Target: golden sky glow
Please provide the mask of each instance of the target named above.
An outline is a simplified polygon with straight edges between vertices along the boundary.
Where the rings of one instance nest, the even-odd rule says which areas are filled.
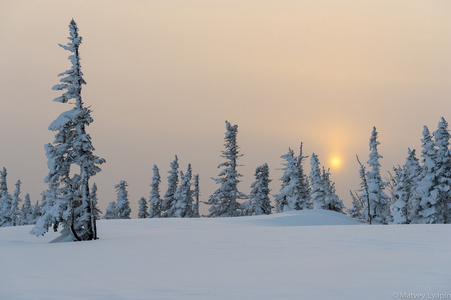
[[[368,155],[368,143],[373,125],[379,132],[382,169],[386,172],[393,166],[404,163],[408,147],[419,148],[423,124],[434,130],[441,116],[451,121],[451,1],[385,0],[374,1],[298,0],[137,1],[99,0],[95,1],[26,0],[22,1],[1,1],[0,6],[0,96],[2,107],[0,111],[1,162],[8,170],[10,186],[19,178],[23,183],[23,191],[31,194],[34,202],[45,187],[43,180],[48,171],[42,145],[54,141],[47,127],[67,107],[51,101],[59,94],[50,89],[58,80],[57,75],[68,68],[67,52],[56,45],[67,41],[69,21],[74,18],[84,39],[80,50],[83,70],[87,84],[83,90],[84,101],[92,106],[94,121],[89,130],[98,154],[108,160],[97,177],[102,210],[115,196],[113,187],[121,180],[128,181],[130,197],[135,213],[139,197],[148,196],[153,163],[160,167],[163,193],[170,161],[178,154],[182,171],[192,162],[194,173],[200,174],[203,197],[207,197],[217,188],[210,178],[217,176],[225,129],[225,119],[239,126],[238,142],[244,155],[241,159],[243,179],[239,189],[248,194],[255,167],[267,162],[270,168],[272,194],[277,194],[280,186],[282,155],[304,142],[304,155],[317,154],[321,163],[327,168],[332,153],[341,153],[340,177],[331,175],[345,204],[349,205],[348,190],[358,188],[358,167],[355,161],[356,153],[364,163]],[[306,172],[310,171],[309,160],[306,160]]]

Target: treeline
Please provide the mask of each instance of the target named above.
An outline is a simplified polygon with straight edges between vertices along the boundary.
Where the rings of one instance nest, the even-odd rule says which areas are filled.
[[[436,130],[431,134],[427,126],[424,126],[421,150],[421,162],[416,156],[416,151],[409,149],[405,164],[401,166],[394,167],[389,182],[384,182],[380,176],[380,167],[379,160],[380,156],[377,151],[377,133],[375,127],[370,142],[370,158],[368,162],[370,169],[367,173],[364,166],[360,162],[360,174],[361,182],[359,191],[350,193],[353,199],[353,207],[349,212],[352,217],[362,219],[369,222],[373,220],[385,224],[391,223],[398,224],[451,224],[451,154],[449,148],[450,135],[447,121],[442,117]]]

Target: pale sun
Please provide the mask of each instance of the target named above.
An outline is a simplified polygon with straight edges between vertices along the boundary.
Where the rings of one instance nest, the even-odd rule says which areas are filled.
[[[342,161],[341,157],[337,155],[332,155],[334,156],[331,156],[330,160],[330,164],[332,168],[336,169],[341,167],[342,163]]]

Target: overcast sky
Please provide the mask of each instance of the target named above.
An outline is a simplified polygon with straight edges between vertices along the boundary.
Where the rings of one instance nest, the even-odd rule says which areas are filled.
[[[373,125],[378,129],[384,178],[393,165],[404,164],[408,147],[419,149],[423,124],[434,131],[441,116],[451,121],[451,1],[384,0],[372,1],[301,0],[137,1],[0,1],[0,166],[7,167],[9,188],[13,192],[15,180],[22,179],[22,193],[29,192],[34,202],[46,186],[43,181],[48,172],[43,145],[53,141],[53,133],[47,130],[49,124],[62,112],[71,109],[69,105],[52,102],[60,94],[50,89],[58,80],[57,75],[69,68],[68,53],[57,45],[67,42],[68,24],[73,17],[77,21],[83,41],[80,51],[86,84],[83,88],[83,99],[93,110],[94,123],[88,128],[97,154],[107,160],[102,172],[92,179],[99,185],[100,208],[104,211],[110,200],[115,200],[114,185],[123,179],[129,183],[129,194],[134,217],[137,213],[137,200],[149,195],[153,164],[158,164],[162,178],[161,195],[165,193],[169,164],[177,153],[182,171],[191,163],[194,173],[200,173],[202,200],[206,200],[217,187],[210,178],[218,176],[224,140],[225,120],[238,125],[243,181],[239,187],[242,192],[249,193],[255,167],[268,162],[274,195],[279,191],[282,162],[280,156],[304,143],[304,154],[317,153],[322,166],[330,167],[330,157],[337,155],[342,158],[342,167],[331,169],[340,196],[349,208],[349,189],[357,190],[359,183],[356,153],[365,162],[368,158],[368,144]],[[310,172],[309,159],[304,167]]]

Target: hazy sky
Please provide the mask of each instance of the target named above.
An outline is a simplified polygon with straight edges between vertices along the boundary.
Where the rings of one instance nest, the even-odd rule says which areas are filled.
[[[43,145],[53,141],[53,133],[47,130],[49,124],[62,112],[72,107],[51,101],[60,94],[50,89],[58,80],[57,75],[69,68],[68,52],[56,45],[67,41],[69,21],[74,17],[84,41],[80,49],[84,77],[88,84],[83,87],[83,100],[93,108],[94,123],[88,128],[98,155],[107,159],[102,172],[92,179],[99,185],[100,208],[104,211],[109,201],[116,199],[114,187],[120,180],[127,180],[133,212],[136,217],[138,198],[149,195],[153,164],[158,164],[162,178],[161,195],[165,193],[169,164],[177,153],[182,171],[191,163],[194,173],[200,173],[202,200],[206,200],[217,187],[209,177],[217,177],[225,129],[225,120],[238,125],[243,179],[239,190],[249,193],[255,167],[268,162],[274,195],[280,188],[282,155],[291,147],[297,151],[302,141],[306,156],[316,152],[323,166],[329,167],[331,155],[340,155],[342,167],[332,169],[332,177],[346,206],[350,205],[348,191],[359,187],[357,153],[365,163],[368,158],[368,143],[373,125],[378,129],[384,178],[393,165],[404,164],[408,147],[419,148],[423,124],[435,130],[440,117],[451,120],[451,1],[384,0],[372,1],[301,0],[137,1],[0,1],[0,166],[7,167],[9,188],[13,192],[15,180],[22,179],[22,193],[29,192],[34,202],[46,186],[43,181],[48,172]],[[305,167],[310,172],[309,159]]]

